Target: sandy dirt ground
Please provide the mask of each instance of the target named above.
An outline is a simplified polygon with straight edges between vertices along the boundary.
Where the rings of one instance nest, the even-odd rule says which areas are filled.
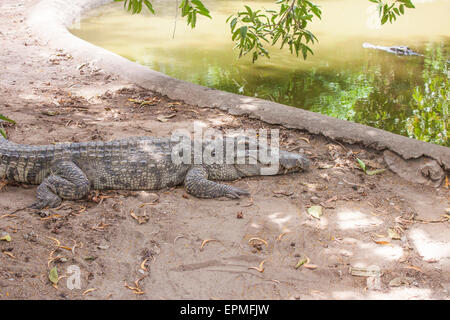
[[[0,113],[16,120],[17,125],[5,126],[9,139],[15,142],[39,145],[75,141],[102,141],[131,136],[168,136],[177,128],[192,130],[194,121],[219,130],[246,128],[280,129],[281,145],[286,149],[307,153],[312,161],[311,169],[305,173],[247,178],[229,184],[250,190],[251,196],[237,200],[221,199],[198,199],[186,194],[183,187],[153,191],[93,191],[87,199],[63,202],[60,208],[38,212],[28,209],[16,211],[33,203],[37,187],[2,181],[0,193],[0,272],[0,299],[448,299],[450,287],[449,189],[445,187],[434,188],[411,184],[389,171],[370,176],[358,169],[356,156],[375,169],[386,167],[381,153],[355,145],[349,145],[307,133],[270,125],[244,117],[231,116],[215,109],[202,109],[149,92],[96,68],[90,61],[79,61],[63,50],[53,50],[31,36],[24,22],[26,12],[36,1],[3,0],[0,4]],[[315,205],[322,207],[320,219],[310,216],[307,209]],[[49,273],[55,266],[60,280],[54,286],[49,279]],[[80,287],[73,279],[77,273],[80,277]]]

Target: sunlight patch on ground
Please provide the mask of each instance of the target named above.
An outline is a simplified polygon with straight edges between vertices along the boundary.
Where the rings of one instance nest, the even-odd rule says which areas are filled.
[[[417,250],[422,257],[425,261],[434,260],[438,260],[444,258],[450,259],[450,243],[446,242],[443,242],[431,239],[429,235],[425,231],[418,229],[412,229],[409,234],[409,238],[411,238]]]
[[[268,216],[269,220],[276,224],[280,229],[281,231],[286,232],[291,230],[287,227],[287,225],[291,219],[292,221],[292,216],[289,214],[287,214],[279,212],[276,212]]]
[[[370,252],[371,255],[376,255],[381,257],[387,260],[397,260],[401,258],[404,252],[402,248],[400,246],[392,244],[388,245],[384,245],[373,243],[363,242],[359,242],[358,244],[359,248],[363,249],[364,252]]]
[[[346,209],[348,210],[342,211],[337,213],[338,222],[338,226],[342,229],[351,229],[367,227],[371,227],[382,224],[383,221],[375,217],[368,214],[363,213],[357,210],[350,210]]]

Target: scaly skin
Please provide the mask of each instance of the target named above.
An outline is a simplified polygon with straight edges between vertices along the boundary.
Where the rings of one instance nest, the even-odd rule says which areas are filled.
[[[47,146],[39,146],[19,145],[0,138],[0,176],[19,182],[39,185],[37,189],[37,202],[32,205],[32,208],[57,207],[63,199],[74,200],[84,198],[91,189],[154,190],[184,184],[188,193],[201,198],[213,198],[222,197],[239,198],[240,195],[249,195],[247,191],[230,186],[217,183],[210,180],[233,180],[248,176],[260,175],[260,169],[265,166],[259,162],[255,164],[175,164],[172,160],[172,149],[176,144],[167,138],[136,137],[108,142],[95,142],[69,143]],[[276,174],[306,169],[309,161],[302,155],[280,151],[280,159]],[[201,150],[205,150],[205,143]],[[191,157],[193,163],[193,153]]]

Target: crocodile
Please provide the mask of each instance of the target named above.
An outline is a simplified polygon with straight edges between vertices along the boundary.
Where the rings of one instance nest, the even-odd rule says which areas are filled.
[[[220,197],[237,198],[244,195],[249,195],[248,191],[215,181],[229,181],[247,177],[261,175],[262,170],[270,165],[267,161],[254,160],[254,153],[250,153],[251,139],[238,140],[245,145],[244,153],[237,154],[237,146],[232,149],[222,147],[223,154],[232,153],[232,161],[215,162],[207,164],[195,160],[195,140],[188,142],[194,147],[186,151],[189,161],[173,161],[173,152],[178,152],[180,157],[184,155],[179,142],[174,142],[172,138],[146,137],[132,137],[106,142],[91,142],[67,143],[39,146],[19,144],[0,138],[0,177],[22,183],[38,185],[36,193],[37,200],[30,207],[36,209],[51,208],[59,206],[63,200],[78,200],[83,198],[92,190],[116,189],[123,190],[155,190],[184,184],[186,192],[200,198],[216,198]],[[307,170],[309,163],[308,158],[301,154],[280,150],[275,170],[272,174],[282,174]],[[208,143],[204,141],[200,144],[202,151],[206,150]],[[273,148],[267,146],[265,152],[272,152]]]
[[[390,47],[375,45],[368,43],[363,43],[363,48],[368,48],[380,50],[384,51],[398,55],[417,56],[422,56],[424,55],[416,52],[415,52],[408,47],[406,46],[390,46]]]

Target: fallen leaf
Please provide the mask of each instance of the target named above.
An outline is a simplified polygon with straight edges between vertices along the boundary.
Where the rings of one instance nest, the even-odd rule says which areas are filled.
[[[15,257],[12,253],[7,251],[3,251],[3,255],[4,254],[14,259],[15,259]]]
[[[414,280],[413,278],[405,277],[396,277],[389,282],[389,286],[392,287],[398,287],[402,285],[407,285],[411,284]]]
[[[393,228],[388,228],[387,233],[388,231],[388,235],[391,239],[396,240],[400,240],[401,238],[398,232]]]
[[[60,247],[61,243],[58,239],[51,237],[45,236],[48,238],[56,242],[58,247],[59,245]]]
[[[81,294],[84,295],[85,295],[93,291],[97,290],[97,288],[90,288],[92,289],[88,289]]]
[[[167,123],[169,119],[174,117],[177,115],[175,114],[170,114],[172,115],[167,115],[165,116],[161,115],[157,117],[157,121],[158,119],[159,121],[165,123],[166,121]]]
[[[280,234],[277,238],[278,242],[279,241],[288,233],[290,232],[284,232]]]
[[[142,279],[138,279],[135,283],[136,287],[133,287],[129,286],[125,281],[125,285],[124,286],[129,289],[133,291],[134,294],[140,295],[146,293],[139,287],[138,282],[143,279],[141,278]]]
[[[55,285],[57,285],[57,284],[59,280],[58,276],[57,267],[55,267],[51,269],[48,276],[50,281]]]
[[[373,175],[375,175],[383,172],[387,170],[385,169],[377,169],[375,170],[367,170],[365,173],[370,176]]]
[[[357,158],[356,159],[360,167],[365,174],[366,172],[366,166],[365,164],[361,159]]]
[[[268,245],[267,241],[266,241],[263,239],[255,237],[254,237],[250,239],[249,238],[248,243],[249,243],[256,240],[257,241],[259,241],[265,244],[266,247],[268,247]]]
[[[219,242],[219,240],[213,239],[205,239],[202,243],[200,249],[201,250],[203,250],[204,247],[208,242],[215,241]]]
[[[412,266],[406,266],[403,268],[410,269],[423,273],[425,272],[420,268],[416,266],[410,265]]]
[[[330,169],[334,167],[334,165],[332,164],[323,163],[319,163],[317,168],[320,169]]]
[[[322,207],[317,205],[313,206],[311,206],[311,207],[307,209],[308,214],[315,218],[320,220],[320,216],[321,217],[323,213],[322,212]]]
[[[373,266],[365,267],[350,267],[349,271],[352,276],[372,277],[377,277],[381,276],[381,271],[379,267],[375,265],[371,265]]]
[[[141,263],[140,268],[145,271],[146,271],[148,270],[146,266],[145,266],[147,262],[149,259],[150,258],[147,258]]]
[[[319,266],[312,264],[308,263],[310,262],[310,260],[307,256],[306,258],[307,259],[306,263],[303,264],[304,267],[310,269],[314,270],[315,269]]]
[[[134,210],[132,210],[131,209],[130,214],[138,223],[138,224],[142,224],[147,222],[149,219],[149,218],[144,212],[144,215],[142,216],[137,216],[134,212]]]
[[[40,218],[41,221],[49,220],[54,218],[58,218],[62,216],[58,214],[54,214],[52,215],[51,215],[47,217]]]
[[[250,267],[247,269],[254,269],[260,272],[260,273],[264,272],[264,268],[263,266],[265,262],[265,260],[263,260],[259,265],[258,267]]]
[[[46,110],[45,111],[41,111],[41,114],[49,116],[54,116],[59,114],[60,113],[56,111]]]
[[[309,144],[310,144],[309,138],[308,140],[306,137],[299,137],[299,139],[303,140]]]
[[[8,234],[3,235],[1,238],[0,236],[0,241],[5,241],[10,242],[12,240],[10,235]]]
[[[386,245],[392,246],[392,244],[390,242],[386,241],[375,241],[375,240],[373,241],[377,244]]]
[[[308,261],[307,258],[304,258],[300,259],[294,267],[296,269],[300,268],[303,265]]]

